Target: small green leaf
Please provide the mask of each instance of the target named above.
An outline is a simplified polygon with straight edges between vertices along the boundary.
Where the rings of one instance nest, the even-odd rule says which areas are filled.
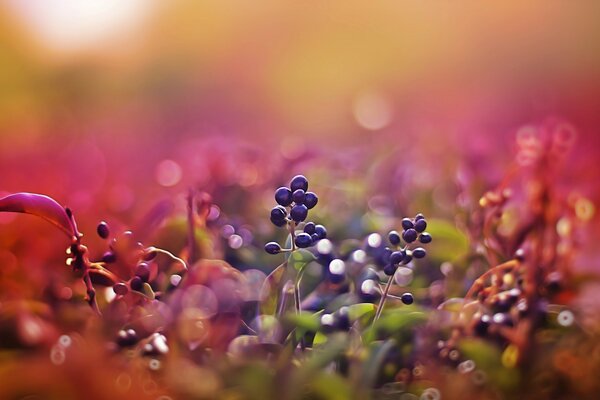
[[[289,314],[285,316],[285,321],[291,324],[296,328],[304,332],[309,331],[317,331],[320,326],[320,321],[319,314],[314,314],[307,312],[303,312],[299,314]]]
[[[144,296],[151,300],[154,300],[155,298],[155,294],[152,288],[149,283],[145,282],[142,289],[142,292]]]
[[[296,271],[301,271],[311,262],[316,260],[315,256],[307,250],[303,249],[297,249],[291,253],[290,257],[288,261]]]
[[[433,240],[431,244],[427,246],[427,250],[430,257],[434,260],[439,262],[458,259],[466,254],[469,249],[469,241],[466,235],[453,224],[447,221],[439,219],[428,219],[428,223],[427,232],[431,234]]]
[[[360,319],[365,316],[375,313],[376,307],[373,303],[359,303],[348,306],[348,316],[351,321],[355,321]]]

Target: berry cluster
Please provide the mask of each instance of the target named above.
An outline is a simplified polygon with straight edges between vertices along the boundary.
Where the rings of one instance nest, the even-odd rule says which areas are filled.
[[[398,266],[402,264],[407,265],[413,258],[420,259],[426,256],[426,250],[422,247],[417,247],[409,250],[409,245],[417,241],[423,244],[431,243],[432,239],[431,235],[425,231],[427,224],[425,217],[419,213],[414,219],[406,218],[402,220],[403,231],[401,235],[396,231],[390,231],[388,235],[388,239],[391,245],[397,248],[394,250],[389,250],[388,264],[384,266],[384,273],[389,276],[393,276]],[[400,248],[402,241],[405,241],[405,246]]]
[[[296,234],[295,229],[298,225],[306,220],[308,216],[308,211],[316,206],[318,202],[318,198],[316,194],[308,191],[308,180],[302,175],[297,175],[291,181],[289,187],[280,187],[275,192],[275,199],[278,205],[273,208],[270,213],[270,219],[272,223],[278,227],[288,226],[294,239],[294,245],[299,248],[306,248],[327,237],[327,229],[322,225],[317,225],[313,222],[306,222],[301,233]],[[270,254],[277,254],[284,251],[278,243],[274,242],[270,242],[265,245],[265,251]]]

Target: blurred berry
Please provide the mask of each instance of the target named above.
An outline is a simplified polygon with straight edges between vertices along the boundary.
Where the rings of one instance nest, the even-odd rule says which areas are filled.
[[[108,264],[113,263],[115,262],[117,258],[115,253],[111,251],[108,251],[103,254],[102,259],[103,262]]]
[[[421,220],[417,220],[414,225],[414,229],[418,232],[422,232],[426,229],[427,225],[427,223],[425,219],[419,219]]]
[[[312,192],[306,192],[304,202],[308,209],[312,209],[316,206],[318,202],[318,198],[316,194]]]
[[[403,304],[409,305],[413,303],[414,301],[413,295],[410,293],[405,293],[401,296],[401,300]]]
[[[327,236],[327,232],[326,228],[322,225],[321,226],[320,224],[315,226],[315,233],[318,235],[319,239],[325,239]]]
[[[430,234],[426,232],[423,232],[419,237],[419,241],[424,244],[430,243],[432,240],[432,238]]]
[[[290,184],[290,188],[292,192],[297,190],[300,189],[304,190],[306,192],[308,189],[308,182],[307,178],[302,175],[298,175],[294,177],[293,177]]]
[[[416,213],[415,220],[416,221],[417,221],[425,218],[423,214],[422,213],[418,213],[417,215]]]
[[[416,230],[411,228],[412,229],[405,230],[402,235],[403,238],[406,243],[410,243],[414,242],[417,238],[418,234]]]
[[[414,225],[410,218],[403,218],[401,224],[404,230],[410,229],[414,227]]]
[[[277,254],[281,252],[281,247],[278,243],[274,242],[270,242],[266,244],[264,248],[267,253],[272,254]]]
[[[275,192],[275,199],[278,204],[282,206],[287,206],[291,204],[292,202],[292,193],[289,188],[283,187],[279,187]]]
[[[474,333],[479,336],[485,336],[488,330],[490,323],[491,319],[489,315],[482,315],[481,317],[477,319],[473,327]]]
[[[296,205],[291,209],[290,214],[291,218],[296,222],[301,222],[305,220],[307,216],[308,212],[307,206],[300,204]]]
[[[384,266],[383,271],[387,276],[393,276],[395,273],[397,269],[397,267],[396,265],[388,264]]]
[[[142,279],[140,277],[136,276],[131,279],[130,284],[131,289],[137,291],[141,291],[143,287],[144,283]]]
[[[105,221],[102,221],[98,224],[97,229],[97,235],[103,239],[107,239],[109,237],[110,233],[109,227],[107,223]]]
[[[398,232],[396,231],[390,231],[388,235],[389,242],[393,245],[399,245],[400,243],[400,236]]]
[[[141,263],[136,266],[135,275],[141,278],[143,282],[147,282],[149,280],[150,274],[150,269],[147,263]]]
[[[347,306],[343,306],[345,307],[342,307],[334,314],[335,318],[335,324],[337,328],[337,329],[345,331],[349,329],[351,325],[351,323],[349,317],[349,310]]]
[[[390,256],[389,262],[394,265],[396,265],[400,264],[403,260],[405,256],[405,253],[402,251],[394,251]]]
[[[424,258],[426,255],[426,250],[423,248],[419,247],[414,249],[413,248],[412,253],[413,257],[419,259]]]
[[[295,238],[295,243],[297,247],[301,248],[305,248],[310,247],[313,243],[312,237],[309,234],[305,233],[299,233]]]
[[[129,291],[129,290],[126,284],[122,283],[118,283],[113,286],[113,291],[118,295],[126,295]]]
[[[298,189],[294,191],[292,195],[292,200],[297,204],[303,204],[305,200],[305,191],[301,189]]]
[[[307,222],[304,227],[303,230],[304,232],[310,234],[311,236],[314,232],[315,234],[315,226],[314,222]]]
[[[330,332],[334,331],[335,325],[335,319],[333,315],[331,314],[323,314],[320,319],[321,325],[321,330],[326,333],[330,333]]]
[[[126,347],[131,346],[137,343],[138,339],[137,333],[132,329],[123,330],[125,329],[118,331],[116,341],[119,346],[122,347]]]

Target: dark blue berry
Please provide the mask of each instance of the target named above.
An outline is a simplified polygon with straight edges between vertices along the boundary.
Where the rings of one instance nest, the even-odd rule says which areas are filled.
[[[430,243],[432,240],[432,238],[430,234],[426,232],[423,232],[419,237],[419,241],[424,244]]]
[[[427,225],[427,221],[424,219],[419,219],[421,220],[417,220],[414,225],[414,229],[418,232],[422,232],[426,229]]]
[[[104,253],[102,257],[102,261],[105,263],[113,263],[115,262],[117,258],[115,253],[111,251],[108,251]]]
[[[314,233],[311,236],[311,237],[313,241],[313,243],[315,243],[320,240],[320,236],[319,238],[318,234]]]
[[[267,253],[272,254],[276,254],[280,253],[281,249],[281,247],[278,243],[274,242],[270,242],[266,244],[264,248]]]
[[[291,204],[292,202],[292,194],[291,190],[285,187],[279,187],[275,192],[275,199],[278,204],[282,206],[287,206]]]
[[[487,332],[490,325],[490,323],[491,319],[489,315],[483,315],[478,319],[477,319],[473,327],[474,331],[475,334],[479,336],[484,336]]]
[[[402,262],[404,264],[408,264],[411,260],[412,262],[412,252],[409,250],[407,250],[406,249],[404,258]]]
[[[305,248],[310,247],[313,243],[312,237],[309,234],[305,233],[299,233],[295,238],[295,243],[297,247],[301,248]]]
[[[319,239],[325,239],[327,236],[327,232],[326,228],[322,225],[321,226],[320,224],[315,226],[315,233],[318,235]]]
[[[397,265],[402,262],[405,256],[405,253],[402,251],[396,251],[392,253],[390,257],[389,262],[394,265]]]
[[[397,269],[397,267],[396,265],[388,264],[384,266],[383,270],[385,274],[389,276],[393,276],[395,273]]]
[[[287,217],[287,213],[286,209],[283,206],[279,205],[272,209],[270,213],[271,219],[278,220],[283,220]]]
[[[334,314],[335,318],[335,322],[337,329],[342,330],[347,330],[350,328],[351,324],[349,317],[349,311],[347,306],[343,306],[345,307],[342,307]]]
[[[308,188],[308,181],[306,177],[302,175],[298,175],[294,177],[293,177],[290,184],[290,188],[292,192],[297,190],[300,189],[304,190],[306,192]]]
[[[275,225],[279,227],[286,225],[287,221],[286,219],[274,219],[271,215],[270,220],[274,225]]]
[[[136,266],[135,275],[141,279],[142,279],[142,281],[146,282],[149,280],[150,274],[150,268],[148,264],[146,263],[141,263]]]
[[[336,274],[330,273],[329,275],[329,279],[331,283],[338,284],[344,281],[345,277],[345,275],[343,274]]]
[[[388,235],[389,242],[393,245],[399,245],[400,243],[400,236],[398,232],[396,231],[390,231]]]
[[[404,218],[401,223],[402,226],[404,230],[410,229],[414,227],[414,225],[410,218]]]
[[[304,205],[300,204],[298,204],[291,208],[290,214],[291,218],[296,222],[301,222],[305,220],[307,216],[308,212],[308,208]]]
[[[103,239],[107,239],[109,237],[110,233],[109,227],[107,223],[103,221],[102,221],[98,224],[97,229],[97,235]]]
[[[292,195],[292,200],[297,204],[303,204],[305,200],[305,195],[306,197],[305,191],[301,189],[298,189],[294,191]]]
[[[426,250],[420,247],[413,249],[412,252],[413,257],[419,259],[424,258],[426,255]]]
[[[410,243],[414,242],[417,238],[418,234],[416,230],[411,228],[412,229],[405,230],[402,235],[403,238],[406,243]]]
[[[314,233],[315,233],[315,226],[314,222],[307,222],[304,227],[303,231],[311,235]]]
[[[312,209],[316,206],[318,202],[318,198],[316,194],[312,192],[306,192],[304,202],[308,209]]]
[[[422,213],[418,213],[415,217],[415,221],[417,221],[425,218],[425,217]]]
[[[131,279],[130,284],[131,289],[137,291],[141,291],[143,287],[144,283],[142,279],[140,277],[136,276]]]
[[[413,303],[414,301],[413,295],[410,293],[405,293],[401,296],[401,300],[403,304],[409,305]]]

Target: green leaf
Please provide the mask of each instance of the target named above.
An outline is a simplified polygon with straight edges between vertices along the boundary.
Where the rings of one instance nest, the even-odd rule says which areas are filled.
[[[428,223],[427,232],[431,234],[433,240],[431,244],[426,246],[429,256],[433,260],[439,262],[456,260],[465,255],[469,249],[469,241],[466,235],[462,232],[453,224],[447,221],[439,219],[428,219]]]
[[[302,271],[309,263],[316,260],[315,256],[309,251],[304,249],[297,249],[291,253],[288,263],[298,272]]]
[[[389,339],[384,342],[379,341],[371,343],[369,347],[369,355],[363,366],[363,381],[366,387],[371,387],[374,385],[382,364],[385,357],[396,344],[395,339]]]
[[[319,399],[328,400],[344,400],[353,398],[350,384],[340,376],[336,374],[328,374],[322,373],[312,378],[310,386],[312,391]]]
[[[351,321],[357,321],[363,317],[368,316],[375,313],[376,307],[373,303],[359,303],[348,306],[348,316]]]
[[[289,314],[285,316],[285,321],[293,325],[297,329],[305,332],[310,331],[316,332],[320,326],[320,322],[319,313],[314,314],[307,312],[303,312],[299,314]]]

